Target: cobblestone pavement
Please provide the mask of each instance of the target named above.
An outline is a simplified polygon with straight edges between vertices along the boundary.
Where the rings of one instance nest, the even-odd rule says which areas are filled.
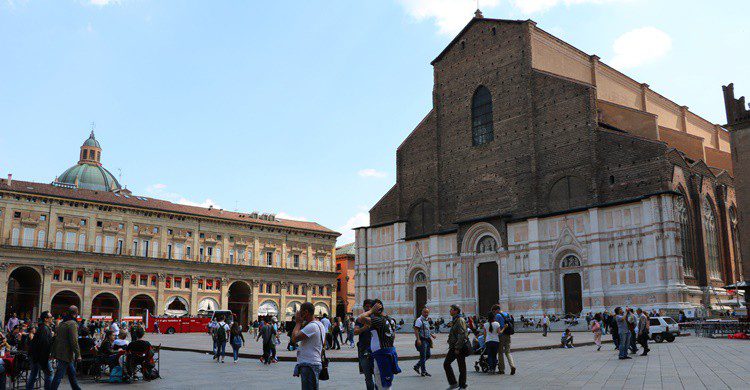
[[[173,334],[172,335],[158,334],[150,334],[145,338],[154,345],[162,344],[163,346],[205,351],[210,351],[212,347],[210,336],[204,333]],[[550,332],[546,338],[539,333],[517,333],[513,336],[512,349],[520,349],[551,347],[559,346],[561,332]],[[400,352],[402,358],[418,357],[418,353],[414,347],[414,338],[412,334],[399,333],[396,339],[396,347]],[[242,353],[256,355],[262,354],[262,346],[260,342],[256,342],[245,333],[246,345],[239,351]],[[355,358],[357,354],[356,348],[350,348],[343,344],[341,350],[331,350],[327,352],[329,358]],[[447,349],[447,336],[444,332],[436,335],[433,352],[435,354],[444,354]],[[277,347],[277,356],[295,358],[297,353],[285,350],[289,339],[283,334],[281,338],[282,344]],[[585,331],[583,332],[574,332],[575,342],[579,343],[594,342],[591,332]],[[227,344],[227,351],[231,352],[231,347]],[[605,341],[611,337],[604,336]]]
[[[648,357],[634,356],[632,360],[618,360],[611,344],[604,346],[602,351],[596,352],[589,346],[570,349],[557,349],[516,352],[514,358],[519,369],[516,375],[489,375],[473,372],[473,366],[476,356],[469,357],[466,362],[469,367],[468,383],[470,388],[484,389],[499,388],[547,389],[552,388],[663,389],[747,389],[750,382],[750,342],[741,340],[709,339],[683,336],[672,343],[653,344]],[[265,366],[253,359],[241,359],[239,363],[215,363],[208,355],[191,352],[164,351],[162,359],[162,379],[148,383],[137,383],[127,387],[135,389],[202,389],[218,387],[222,389],[299,389],[299,380],[291,376],[294,363],[286,362]],[[402,361],[403,372],[395,378],[395,389],[441,389],[447,387],[441,359],[433,359],[427,365],[433,376],[429,378],[418,377],[412,370],[413,361]],[[322,382],[321,389],[364,389],[356,363],[331,363],[331,381]],[[118,385],[85,383],[83,388],[110,388]]]

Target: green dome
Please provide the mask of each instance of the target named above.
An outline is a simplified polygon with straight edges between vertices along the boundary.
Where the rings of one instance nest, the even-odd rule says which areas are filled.
[[[89,146],[94,147],[101,148],[99,143],[95,138],[93,130],[92,131],[89,138],[84,142],[83,146]]]
[[[120,184],[108,170],[99,165],[80,163],[64,171],[58,178],[56,183],[65,184],[81,188],[99,191],[106,191],[121,190]]]

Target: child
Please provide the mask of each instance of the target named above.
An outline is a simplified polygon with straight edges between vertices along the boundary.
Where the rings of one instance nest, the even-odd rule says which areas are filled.
[[[571,333],[569,328],[567,328],[564,332],[561,337],[561,342],[562,348],[573,348],[573,336]]]

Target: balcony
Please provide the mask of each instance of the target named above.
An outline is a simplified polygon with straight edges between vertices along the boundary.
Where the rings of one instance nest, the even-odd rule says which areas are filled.
[[[63,224],[63,228],[69,230],[77,230],[80,228],[80,224],[75,222],[64,222]]]
[[[210,237],[208,236],[204,238],[203,241],[206,244],[211,244],[209,245],[217,244],[219,241],[215,238],[217,237]]]
[[[177,232],[179,233],[174,233],[171,237],[172,240],[174,241],[178,241],[182,242],[187,241],[189,237],[188,237],[186,233],[181,233]]]
[[[152,238],[156,235],[152,230],[148,229],[139,229],[138,234],[139,237],[150,238]]]
[[[117,226],[105,226],[101,228],[103,233],[117,234],[121,231],[120,230]]]
[[[35,218],[30,217],[26,217],[21,219],[21,223],[22,225],[31,226],[37,226],[39,222],[39,220]]]
[[[253,241],[249,239],[245,238],[241,238],[239,239],[235,239],[234,244],[236,246],[246,247],[251,246],[253,245]]]

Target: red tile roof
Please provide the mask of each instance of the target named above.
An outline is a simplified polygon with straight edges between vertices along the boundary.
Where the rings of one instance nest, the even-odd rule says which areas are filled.
[[[220,219],[231,221],[250,223],[259,225],[297,229],[330,234],[338,236],[341,234],[313,222],[278,219],[271,221],[258,218],[251,218],[249,213],[240,213],[217,209],[178,204],[163,200],[135,195],[116,194],[112,192],[98,191],[63,187],[50,184],[12,180],[10,187],[7,180],[0,178],[0,190],[12,191],[18,193],[49,196],[74,200],[96,202],[121,206],[165,212]]]

